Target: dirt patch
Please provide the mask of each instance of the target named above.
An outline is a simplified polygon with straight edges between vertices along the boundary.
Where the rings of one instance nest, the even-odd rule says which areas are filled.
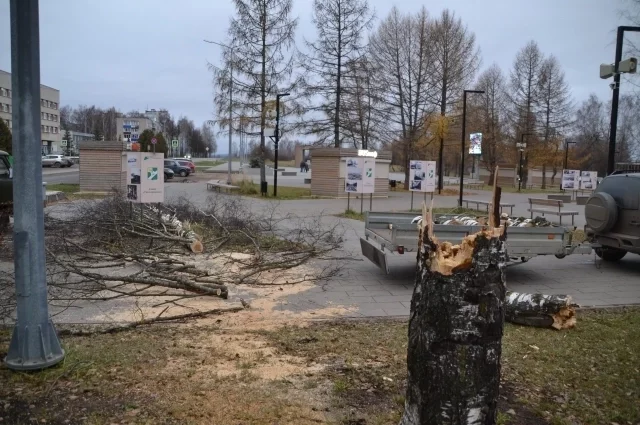
[[[326,424],[397,425],[403,410],[406,380],[407,325],[405,321],[378,320],[360,321],[313,321],[280,314],[251,316],[257,312],[243,312],[189,324],[157,326],[113,334],[63,338],[67,356],[62,364],[39,373],[16,373],[0,368],[0,424],[48,423],[53,424],[256,424]],[[640,370],[640,308],[613,311],[581,313],[577,329],[562,332],[506,325],[503,343],[503,371],[498,424],[527,425],[556,424],[636,424],[640,418]],[[10,332],[0,329],[0,358],[6,354]]]

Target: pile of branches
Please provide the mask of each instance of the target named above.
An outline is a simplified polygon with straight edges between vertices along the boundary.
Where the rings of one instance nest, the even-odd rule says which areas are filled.
[[[54,305],[65,308],[78,305],[82,302],[152,297],[154,307],[164,307],[161,314],[165,318],[170,307],[186,307],[183,302],[191,298],[207,296],[228,299],[238,285],[264,286],[269,285],[287,285],[330,278],[340,270],[332,254],[342,246],[342,230],[336,225],[325,225],[322,216],[302,217],[279,213],[275,204],[255,214],[248,202],[238,198],[222,196],[210,198],[206,205],[199,206],[185,199],[162,205],[132,204],[118,194],[100,201],[86,201],[45,216],[45,226],[49,295]],[[14,309],[12,271],[0,272],[0,319]]]

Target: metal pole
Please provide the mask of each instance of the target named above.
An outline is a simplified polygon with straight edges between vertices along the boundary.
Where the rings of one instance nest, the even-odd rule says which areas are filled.
[[[620,74],[618,71],[618,67],[619,63],[622,59],[622,51],[625,27],[619,25],[617,32],[616,50],[615,54],[614,71],[614,86],[612,92],[612,100],[610,124],[610,135],[608,156],[607,169],[607,174],[611,174],[615,168],[616,132],[617,134],[617,122],[619,98]]]
[[[370,195],[370,206],[369,210],[372,211],[372,192]]]
[[[415,192],[411,191],[411,202],[410,211],[413,211],[413,207],[414,193]]]
[[[360,213],[363,214],[363,198],[364,198],[363,194],[360,195],[361,203],[361,208]]]
[[[229,70],[230,74],[229,91],[229,127],[228,150],[228,169],[227,184],[231,185],[232,181],[231,179],[232,167],[232,125],[233,103],[233,48],[228,47],[230,51],[230,55]]]
[[[568,143],[565,139],[565,150],[564,167],[562,168],[567,169],[568,165]]]
[[[34,370],[41,369],[57,364],[65,357],[48,311],[45,257],[42,171],[39,159],[41,155],[40,109],[40,98],[39,15],[38,0],[10,0],[13,108],[14,138],[13,148],[14,162],[13,173],[14,213],[14,260],[17,307],[17,317],[5,362],[7,367],[14,370]]]
[[[277,195],[277,179],[278,157],[279,132],[280,107],[279,106],[281,94],[276,94],[276,119],[275,130],[274,153],[274,197],[278,196]]]
[[[518,188],[518,192],[522,191],[521,190],[522,174],[523,163],[522,165],[523,157],[523,148],[520,148],[519,168],[518,177],[519,175]]]
[[[462,208],[463,192],[464,166],[464,151],[465,145],[466,123],[466,104],[467,92],[466,89],[463,93],[463,106],[462,121],[461,144],[461,160],[460,175],[459,194],[458,207]]]
[[[347,211],[351,210],[350,209],[350,192],[347,192],[347,200],[348,198]]]

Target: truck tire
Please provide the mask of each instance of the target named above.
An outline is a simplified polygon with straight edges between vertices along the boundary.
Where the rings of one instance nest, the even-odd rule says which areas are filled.
[[[615,199],[609,194],[605,192],[598,192],[589,198],[585,206],[585,216],[587,225],[597,233],[602,233],[611,230],[616,224],[618,217],[618,208]]]
[[[605,247],[595,249],[596,255],[605,261],[610,262],[616,262],[622,259],[626,255],[627,251],[615,248]]]

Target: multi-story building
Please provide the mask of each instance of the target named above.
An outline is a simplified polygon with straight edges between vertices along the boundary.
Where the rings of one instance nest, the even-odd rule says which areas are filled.
[[[60,100],[60,94],[59,90],[43,85],[41,85],[41,94],[40,98],[41,110],[41,131],[42,151],[44,155],[52,152],[54,146],[59,146],[62,139],[62,132],[60,128],[59,106]],[[5,71],[0,70],[0,119],[4,119],[11,130],[13,126],[12,115],[12,102],[13,92],[11,84],[11,74]]]
[[[136,142],[143,131],[147,129],[153,130],[153,123],[149,118],[143,117],[138,117],[136,118],[116,118],[117,139],[127,144]]]
[[[66,140],[66,132],[62,131],[62,141],[58,149],[57,145],[54,152],[54,153],[67,154],[77,155],[79,152],[79,143],[83,141],[90,141],[95,140],[95,135],[90,133],[86,133],[73,131],[69,131],[70,140]]]

